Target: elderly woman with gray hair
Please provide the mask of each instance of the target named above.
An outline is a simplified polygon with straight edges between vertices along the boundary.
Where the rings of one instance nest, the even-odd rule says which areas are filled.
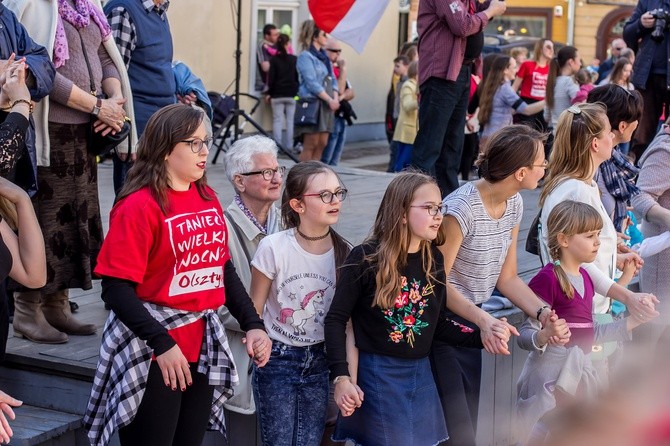
[[[241,139],[235,142],[225,155],[224,162],[226,175],[236,191],[235,197],[224,213],[229,236],[228,245],[237,273],[248,292],[251,281],[250,263],[262,238],[282,229],[280,212],[274,204],[280,197],[285,167],[279,165],[277,159],[277,147],[273,139],[257,135]],[[237,368],[240,372],[240,382],[235,391],[235,396],[226,402],[225,406],[228,410],[243,414],[254,414],[255,407],[249,374],[243,373],[249,369],[249,358],[241,341],[244,334],[237,322],[223,306],[220,313],[225,326]]]

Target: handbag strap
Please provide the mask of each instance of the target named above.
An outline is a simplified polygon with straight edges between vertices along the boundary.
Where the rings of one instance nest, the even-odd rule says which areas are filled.
[[[80,40],[83,54],[87,68],[89,76],[90,94],[97,97],[97,90],[94,83],[93,79],[93,75],[89,59],[87,53],[83,38],[80,33],[78,28],[75,27]]]

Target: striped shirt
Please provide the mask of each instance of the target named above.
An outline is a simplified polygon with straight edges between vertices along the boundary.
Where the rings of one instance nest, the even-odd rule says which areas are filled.
[[[523,210],[523,200],[519,193],[507,199],[505,212],[499,220],[491,218],[485,208],[478,190],[473,183],[467,183],[442,200],[448,206],[447,215],[453,216],[457,220],[463,235],[462,243],[448,277],[449,282],[465,297],[476,304],[481,304],[489,299],[495,286],[512,241],[512,231],[521,221]]]

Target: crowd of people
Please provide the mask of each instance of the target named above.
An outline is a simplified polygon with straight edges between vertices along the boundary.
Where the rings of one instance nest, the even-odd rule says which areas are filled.
[[[662,353],[670,340],[666,267],[670,261],[670,117],[667,100],[667,57],[650,38],[655,19],[646,0],[641,0],[624,28],[624,38],[611,41],[611,58],[584,69],[578,48],[539,39],[531,56],[525,49],[482,57],[484,27],[506,11],[505,2],[421,0],[418,18],[419,41],[405,44],[395,59],[385,118],[390,147],[389,172],[397,172],[384,193],[370,234],[354,247],[334,229],[349,192],[336,170],[352,118],[354,93],[340,43],[308,19],[299,26],[300,54],[295,54],[289,29],[266,25],[257,49],[257,87],[273,110],[272,138],[257,135],[239,139],[224,154],[225,173],[236,195],[224,210],[207,181],[206,166],[212,141],[211,108],[201,82],[174,60],[165,0],[96,0],[6,0],[0,4],[0,22],[12,38],[0,46],[0,270],[1,279],[0,342],[4,348],[8,334],[7,294],[14,293],[14,335],[36,343],[66,343],[69,335],[92,335],[97,327],[77,321],[69,294],[71,288],[91,289],[93,279],[102,279],[102,299],[109,312],[84,423],[91,443],[105,445],[117,431],[121,444],[201,444],[208,428],[225,434],[230,412],[256,416],[263,445],[326,445],[350,441],[363,445],[476,445],[483,352],[509,356],[513,339],[530,352],[517,384],[516,436],[522,444],[558,444],[575,404],[594,405],[631,355],[631,344]],[[96,137],[128,131],[128,137],[113,154],[115,201],[107,234],[103,234],[98,196]],[[516,250],[524,208],[521,192],[542,187],[536,225],[528,234],[544,266],[527,285],[518,275]],[[499,298],[506,298],[528,316],[519,329],[481,308]],[[10,419],[21,402],[0,391],[0,441],[11,439]],[[301,140],[300,162],[288,169],[278,162],[278,147],[291,148]],[[642,220],[642,240],[627,244],[634,226],[631,206]],[[627,288],[639,276],[639,293]]]

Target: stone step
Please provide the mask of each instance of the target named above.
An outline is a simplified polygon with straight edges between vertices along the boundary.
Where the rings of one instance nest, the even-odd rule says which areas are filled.
[[[13,433],[10,444],[20,446],[31,446],[38,445],[42,446],[73,445],[77,443],[75,439],[79,429],[79,435],[83,435],[82,426],[82,416],[28,405],[24,405],[14,409],[16,420],[9,420]]]

